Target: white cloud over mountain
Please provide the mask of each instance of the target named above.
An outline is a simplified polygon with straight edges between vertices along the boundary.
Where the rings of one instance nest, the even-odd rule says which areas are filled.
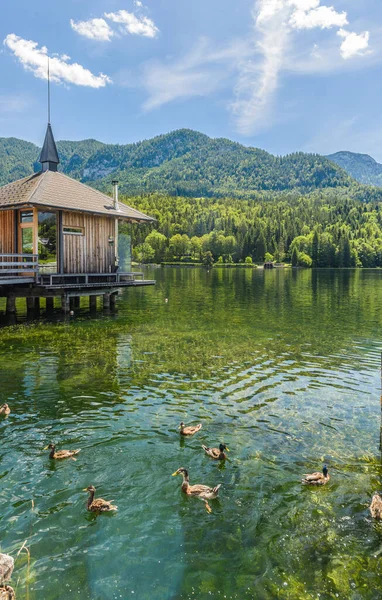
[[[275,93],[279,85],[280,76],[287,67],[289,58],[296,40],[296,36],[304,30],[339,28],[338,35],[344,38],[339,50],[343,60],[367,53],[369,42],[369,31],[358,34],[344,30],[343,27],[348,24],[347,12],[338,12],[331,6],[321,5],[321,0],[257,0],[252,13],[255,36],[255,47],[254,56],[242,63],[236,90],[236,101],[231,105],[237,120],[237,128],[240,133],[249,135],[265,125],[272,108]],[[320,55],[316,52],[313,56],[316,60],[320,60]]]
[[[58,56],[54,55],[49,58],[50,68],[50,77],[52,81],[69,83],[80,86],[84,86],[94,88],[100,88],[111,82],[110,78],[104,74],[95,75],[89,70],[77,63],[69,63],[70,58],[66,55]],[[33,72],[36,77],[43,79],[47,79],[47,67],[48,51],[45,45],[39,48],[38,43],[31,40],[26,40],[12,33],[6,36],[4,43],[24,67],[26,69]]]

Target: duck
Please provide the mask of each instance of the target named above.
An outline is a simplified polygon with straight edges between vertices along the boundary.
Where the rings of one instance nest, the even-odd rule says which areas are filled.
[[[94,499],[95,491],[96,491],[95,486],[91,485],[83,490],[89,493],[89,497],[87,501],[87,509],[88,511],[100,513],[101,512],[109,512],[117,510],[117,506],[111,504],[112,501],[108,501],[101,498]]]
[[[322,472],[315,472],[311,474],[305,474],[303,480],[302,478],[302,483],[304,484],[315,485],[324,485],[330,480],[330,476],[328,470],[327,465],[324,465],[323,468]]]
[[[202,428],[202,424],[200,423],[195,426],[185,426],[184,422],[181,422],[179,427],[180,431],[180,434],[184,436],[191,436],[198,432]]]
[[[381,495],[377,492],[375,492],[372,498],[371,504],[369,508],[371,515],[374,519],[381,520],[382,520],[382,499]]]
[[[12,556],[0,552],[0,600],[15,600],[15,593],[12,587],[5,584],[5,582],[11,578],[13,572],[14,566],[14,560]]]
[[[8,416],[11,412],[11,411],[8,404],[6,403],[1,406],[0,407],[0,415],[3,415]]]
[[[219,484],[213,488],[205,485],[190,485],[189,480],[189,474],[187,469],[181,467],[171,475],[173,476],[182,475],[183,479],[181,489],[181,491],[187,495],[197,497],[204,501],[207,512],[211,513],[212,511],[210,505],[208,504],[208,500],[212,500],[217,498],[219,489],[222,486]]]
[[[202,445],[202,447],[206,454],[210,457],[216,460],[224,460],[228,459],[224,451],[230,452],[229,451],[228,447],[224,444],[220,443],[219,448],[211,448],[204,445]]]
[[[48,445],[43,449],[46,450],[50,449],[49,459],[59,460],[63,459],[70,458],[73,460],[77,460],[73,457],[76,455],[80,452],[80,449],[72,450],[62,450],[56,451],[56,446],[53,442]]]

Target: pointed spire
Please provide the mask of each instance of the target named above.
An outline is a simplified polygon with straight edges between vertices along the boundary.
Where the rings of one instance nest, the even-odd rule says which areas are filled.
[[[39,161],[42,165],[42,170],[43,172],[48,170],[53,171],[57,171],[57,166],[60,162],[55,141],[53,135],[52,129],[50,123],[48,123],[47,129],[43,146],[39,159]]]

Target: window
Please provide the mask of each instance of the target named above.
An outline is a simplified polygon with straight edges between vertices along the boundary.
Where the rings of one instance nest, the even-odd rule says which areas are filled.
[[[84,234],[84,228],[80,227],[72,227],[64,226],[63,228],[63,232],[64,234],[77,235],[83,236]]]
[[[33,210],[22,210],[24,211],[20,211],[20,223],[32,223],[33,221]]]

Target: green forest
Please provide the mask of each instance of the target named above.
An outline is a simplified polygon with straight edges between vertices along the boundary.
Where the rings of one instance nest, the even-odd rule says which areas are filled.
[[[201,262],[206,264],[219,263],[261,263],[265,260],[273,260],[277,262],[291,262],[293,266],[316,267],[382,267],[382,203],[374,202],[365,203],[350,197],[346,189],[316,191],[307,195],[291,192],[269,195],[259,193],[255,200],[195,198],[177,197],[157,193],[136,197],[124,198],[128,204],[156,218],[156,223],[152,226],[133,225],[134,258],[140,262]]]

